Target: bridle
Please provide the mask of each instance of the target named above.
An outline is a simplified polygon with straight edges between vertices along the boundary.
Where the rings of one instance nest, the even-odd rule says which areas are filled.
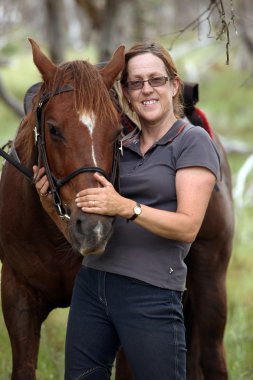
[[[63,219],[67,221],[70,220],[70,216],[63,207],[62,201],[59,193],[59,189],[76,176],[82,173],[92,173],[97,172],[101,174],[119,189],[119,184],[116,184],[116,178],[118,178],[119,157],[120,153],[117,140],[114,144],[114,151],[112,169],[110,179],[107,173],[101,168],[94,166],[84,166],[77,169],[61,179],[57,179],[52,173],[49,165],[46,150],[44,119],[44,106],[51,98],[59,94],[66,92],[74,91],[74,88],[70,85],[66,84],[66,85],[58,89],[52,94],[50,93],[42,94],[40,98],[39,103],[36,109],[36,124],[34,129],[36,148],[37,146],[38,166],[45,168],[45,173],[48,179],[53,201],[57,214]],[[1,149],[0,154],[2,156],[28,178],[34,182],[34,178],[28,169],[10,154],[8,154]]]
[[[38,105],[36,109],[36,125],[34,129],[36,143],[38,151],[38,165],[39,167],[43,166],[48,179],[50,188],[50,192],[52,195],[54,205],[57,212],[60,217],[66,220],[70,220],[70,217],[63,207],[59,191],[60,188],[72,179],[78,175],[82,173],[92,173],[97,172],[103,175],[107,179],[114,185],[115,183],[118,172],[119,156],[119,150],[116,142],[114,146],[114,151],[113,162],[111,175],[110,179],[107,174],[102,168],[95,166],[84,166],[77,169],[72,172],[63,178],[62,179],[58,179],[52,174],[50,169],[46,152],[45,134],[44,121],[44,115],[43,108],[48,101],[53,97],[57,95],[65,92],[74,91],[74,88],[68,84],[58,89],[52,94],[42,94]]]

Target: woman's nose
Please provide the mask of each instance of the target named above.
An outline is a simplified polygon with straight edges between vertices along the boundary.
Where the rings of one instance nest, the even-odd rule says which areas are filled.
[[[153,87],[150,85],[148,81],[146,81],[143,83],[142,92],[151,92],[153,91]]]

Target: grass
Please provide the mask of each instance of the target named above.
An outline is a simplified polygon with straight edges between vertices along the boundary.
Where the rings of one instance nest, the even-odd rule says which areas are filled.
[[[50,380],[63,379],[64,375],[64,346],[66,326],[68,311],[68,309],[58,309],[53,311],[43,325],[42,329],[41,350],[40,348],[39,359],[40,364],[38,371],[38,379],[46,379]]]
[[[253,217],[253,207],[242,209],[236,208],[236,231],[233,252],[227,276],[228,306],[229,311],[225,337],[225,342],[230,380],[252,380],[253,366],[252,360],[253,354],[253,255],[252,223]],[[244,84],[251,73],[240,71],[232,65],[228,67],[224,63],[224,55],[219,58],[213,59],[206,71],[201,66],[199,70],[200,98],[198,106],[205,111],[210,122],[216,132],[228,138],[239,139],[253,147],[252,113],[253,95],[252,89]],[[64,355],[64,344],[66,324],[68,309],[58,309],[53,311],[43,325],[39,358],[38,380],[59,380],[63,378]],[[40,80],[38,75],[31,62],[31,56],[21,55],[14,60],[13,66],[2,69],[3,78],[9,89],[21,100],[27,88],[34,83]],[[0,339],[1,345],[0,368],[0,379],[5,380],[10,380],[11,356],[9,341],[2,317],[0,312]],[[0,146],[14,136],[19,120],[0,102]],[[229,160],[233,175],[234,185],[236,180],[236,174],[248,155],[234,154],[229,154]],[[212,45],[204,50],[204,56],[198,51],[189,55],[188,64],[191,58],[194,64],[209,55],[213,57],[220,49]],[[184,73],[183,61],[180,57],[180,64]]]
[[[253,290],[253,262],[252,253],[253,249],[252,232],[251,228],[253,215],[253,207],[246,210],[236,209],[236,232],[234,242],[234,248],[228,272],[227,279],[228,305],[229,314],[225,337],[225,344],[227,352],[227,356],[230,380],[252,380],[253,366],[252,360],[253,350],[253,302],[252,296]]]
[[[39,364],[37,372],[38,380],[62,380],[64,371],[64,346],[66,326],[68,312],[68,309],[54,309],[42,326],[41,335],[41,339],[39,355]],[[6,329],[4,327],[4,322],[1,312],[0,317],[0,338],[1,346],[0,369],[0,380],[10,380],[11,366],[11,353],[9,340]]]

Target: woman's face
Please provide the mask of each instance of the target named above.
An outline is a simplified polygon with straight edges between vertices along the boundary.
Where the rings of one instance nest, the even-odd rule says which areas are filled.
[[[161,123],[174,115],[173,108],[173,97],[176,93],[178,89],[178,82],[176,78],[173,81],[169,80],[159,87],[152,87],[148,82],[144,82],[143,88],[132,90],[128,88],[124,88],[124,94],[128,101],[130,101],[132,107],[139,117],[142,126]],[[158,77],[168,77],[164,63],[161,59],[151,53],[146,53],[135,56],[128,61],[128,81],[146,80]]]

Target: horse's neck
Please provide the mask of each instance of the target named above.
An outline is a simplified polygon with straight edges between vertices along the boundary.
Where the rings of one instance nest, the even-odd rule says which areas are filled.
[[[36,149],[34,135],[33,131],[31,131],[31,125],[29,125],[29,120],[28,116],[25,116],[25,117],[21,122],[19,127],[15,138],[13,142],[13,146],[12,148],[17,158],[22,164],[27,166],[31,171],[32,169],[32,165],[36,164],[35,158],[36,160],[36,153],[35,155]]]

